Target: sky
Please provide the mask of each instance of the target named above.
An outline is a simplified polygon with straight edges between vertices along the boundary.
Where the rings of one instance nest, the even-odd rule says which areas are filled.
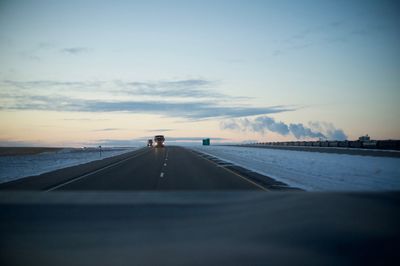
[[[368,133],[372,139],[400,139],[400,113],[398,105],[400,98],[400,4],[396,1],[172,1],[0,1],[0,146],[86,146],[95,145],[114,146],[138,145],[156,134],[164,134],[168,143],[188,142],[199,143],[202,138],[211,138],[212,143],[283,141],[327,139],[332,140],[355,139]]]

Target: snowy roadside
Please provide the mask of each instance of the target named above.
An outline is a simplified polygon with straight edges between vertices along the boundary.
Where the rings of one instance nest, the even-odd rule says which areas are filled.
[[[81,164],[114,156],[138,149],[136,148],[107,148],[102,151],[101,158],[98,150],[94,149],[90,149],[86,150],[66,148],[55,152],[45,152],[38,154],[10,156],[0,156],[0,183],[6,182],[29,176],[33,176],[63,168]]]
[[[221,146],[199,146],[190,148],[219,158],[226,161],[281,181],[291,186],[311,191],[368,191],[391,190],[400,190],[400,158],[376,157],[326,153],[268,149],[261,149],[241,147]]]

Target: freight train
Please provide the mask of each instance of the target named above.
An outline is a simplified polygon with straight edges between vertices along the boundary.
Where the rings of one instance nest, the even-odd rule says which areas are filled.
[[[254,143],[260,145],[284,146],[302,146],[323,147],[328,147],[351,148],[373,149],[396,150],[400,150],[400,140],[362,140],[350,141],[344,140],[346,141],[300,141],[278,142],[270,142]]]

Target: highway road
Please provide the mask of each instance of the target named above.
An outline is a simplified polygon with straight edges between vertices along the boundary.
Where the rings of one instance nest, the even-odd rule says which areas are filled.
[[[123,160],[116,164],[94,172],[76,180],[62,184],[54,188],[60,190],[179,190],[208,189],[262,189],[254,183],[242,177],[198,156],[189,150],[181,147],[165,147],[163,148],[151,148],[143,150],[127,159]]]
[[[182,147],[169,146],[164,148],[145,148],[114,157],[18,180],[0,185],[0,265],[267,265],[399,265],[400,221],[400,192],[378,192],[316,193],[295,191],[272,179]]]
[[[62,190],[91,190],[100,191],[109,190],[113,191],[162,190],[256,190],[291,189],[284,184],[242,168],[228,164],[210,156],[197,153],[189,149],[177,146],[167,146],[163,148],[144,148],[121,156],[63,169],[37,176],[22,179],[0,185],[0,189],[17,190],[43,190],[47,191]]]

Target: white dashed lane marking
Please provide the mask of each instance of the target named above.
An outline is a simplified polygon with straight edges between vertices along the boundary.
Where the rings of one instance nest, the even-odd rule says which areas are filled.
[[[167,166],[167,162],[166,162],[168,159],[168,150],[167,150],[164,163],[163,166],[164,167],[166,167]],[[161,172],[160,174],[160,178],[164,178],[164,172]]]

